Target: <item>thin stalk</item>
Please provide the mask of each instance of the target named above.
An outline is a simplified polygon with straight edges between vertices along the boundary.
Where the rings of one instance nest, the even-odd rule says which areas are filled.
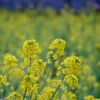
[[[26,87],[25,92],[23,99],[24,100],[25,100],[27,89]]]
[[[32,94],[33,90],[31,93],[30,100],[31,100],[32,96]]]
[[[56,90],[53,94],[50,100],[54,100],[53,99],[55,95],[59,89],[61,85],[59,85],[56,89]]]
[[[63,92],[62,92],[60,97],[59,100],[61,100],[61,98],[63,94],[65,90],[63,90]]]
[[[62,84],[58,85],[58,86],[52,96],[50,100],[54,100],[53,99],[55,95],[58,91],[61,85]],[[62,79],[62,83],[65,77],[65,74]]]
[[[3,85],[4,92],[3,93],[3,97],[5,100],[6,93],[5,86]]]
[[[30,58],[30,68],[31,66],[31,56]]]

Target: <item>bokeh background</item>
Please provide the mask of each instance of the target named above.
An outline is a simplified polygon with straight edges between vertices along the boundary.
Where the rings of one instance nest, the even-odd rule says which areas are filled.
[[[86,8],[86,6],[90,7],[90,4],[93,8],[98,9],[100,8],[100,0],[52,0],[54,1],[48,0],[12,0],[14,1],[10,0],[0,0],[0,8],[2,8],[6,9],[4,8],[12,10],[18,9],[16,10],[20,9],[20,10],[24,9],[22,10],[29,9],[36,9],[40,7],[42,8],[51,7],[55,10],[58,11],[60,11],[63,7],[64,9],[64,5],[68,5],[69,7],[73,8],[78,11],[82,10],[82,9]]]
[[[83,97],[88,95],[92,95],[97,98],[100,98],[100,0],[0,0],[0,64],[2,65],[3,60],[3,56],[7,53],[10,53],[14,55],[19,59],[22,52],[22,46],[24,41],[27,40],[32,39],[36,39],[42,49],[42,54],[39,56],[45,60],[49,45],[53,40],[57,38],[61,38],[65,40],[66,42],[66,47],[65,51],[66,56],[75,55],[81,57],[82,61],[82,69],[81,67],[82,74],[80,77],[80,86],[81,88],[77,91],[80,93],[79,100],[83,100]]]

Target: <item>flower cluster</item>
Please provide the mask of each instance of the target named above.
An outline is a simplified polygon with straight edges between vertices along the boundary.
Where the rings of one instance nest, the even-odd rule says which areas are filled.
[[[13,92],[9,94],[10,95],[5,98],[8,100],[23,100],[23,98],[21,94],[16,92],[17,91],[13,91]]]
[[[4,60],[4,64],[6,68],[4,69],[8,70],[14,68],[16,68],[18,60],[16,57],[8,53],[6,55],[5,53]]]
[[[55,39],[51,44],[49,47],[50,50],[47,55],[47,62],[51,64],[51,65],[55,67],[52,68],[52,77],[54,78],[56,76],[57,68],[62,61],[64,57],[64,53],[65,45],[66,44],[65,41],[59,38],[57,39]]]
[[[6,75],[4,76],[0,75],[0,92],[2,92],[0,93],[5,92],[5,87],[9,85],[9,82],[7,82],[7,76]]]
[[[42,59],[39,59],[35,60],[32,64],[32,66],[28,68],[28,72],[29,71],[31,75],[37,76],[41,76],[43,74],[44,70],[45,66],[46,68],[46,64],[45,61],[44,63]]]
[[[38,53],[42,52],[41,51],[41,49],[39,47],[38,43],[34,40],[28,40],[30,41],[25,41],[23,46],[24,58],[24,66],[28,66],[24,68],[23,68],[25,72],[25,76],[24,76],[22,81],[20,85],[20,88],[23,95],[24,99],[27,97],[28,97],[33,100],[33,99],[37,98],[34,96],[36,96],[38,92],[39,84],[40,76],[41,78],[44,72],[44,70],[46,66],[46,62],[45,62],[41,59],[38,57]]]
[[[22,94],[25,94],[26,91],[26,96],[31,95],[32,92],[34,95],[38,92],[37,91],[38,87],[37,89],[38,85],[37,83],[36,85],[36,83],[38,79],[39,78],[32,75],[25,75],[25,76],[21,83],[20,87],[22,90]]]
[[[55,88],[47,87],[45,87],[42,92],[42,93],[38,95],[37,100],[49,100],[52,96],[52,95],[55,90]]]
[[[25,41],[23,46],[24,56],[30,57],[33,58],[37,57],[37,54],[41,52],[41,48],[40,50],[38,43],[34,40],[28,40],[30,41]]]
[[[53,59],[57,61],[58,60],[63,56],[64,52],[65,45],[65,41],[61,39],[57,39],[53,41],[49,47],[50,51],[49,51],[47,56],[48,60],[48,62],[51,62],[52,58]]]
[[[19,79],[23,77],[25,73],[22,69],[18,68],[17,64],[18,60],[15,56],[7,53],[6,55],[5,53],[4,60],[4,65],[5,65],[3,70],[5,75],[8,75],[9,76],[9,80],[12,80],[14,83],[18,81],[19,80],[21,80]]]
[[[74,86],[78,86],[78,78],[77,77],[80,73],[79,69],[80,69],[81,62],[79,58],[74,56],[73,56],[66,58],[61,64],[58,68],[58,71],[57,76],[62,75],[62,74],[65,75],[64,80],[65,81],[67,82],[72,89],[74,89]]]

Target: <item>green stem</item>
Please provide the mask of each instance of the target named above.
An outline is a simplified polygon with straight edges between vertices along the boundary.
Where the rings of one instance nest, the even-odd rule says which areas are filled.
[[[5,100],[6,93],[5,86],[3,86],[4,91],[3,93],[3,97]]]
[[[58,85],[58,86],[52,96],[50,100],[54,100],[53,99],[55,95],[58,91],[61,85],[62,84]],[[65,77],[65,74],[62,79],[62,83]]]
[[[30,100],[31,100],[32,96],[32,94],[33,90],[31,93]]]
[[[62,92],[60,97],[59,100],[61,100],[61,98],[63,94],[65,90],[63,90],[63,92]]]
[[[56,90],[53,94],[50,100],[54,100],[53,99],[55,95],[59,89],[61,85],[59,85],[56,89]]]
[[[26,87],[25,92],[23,99],[24,100],[25,100],[27,89]]]
[[[30,58],[30,68],[31,66],[31,56]]]

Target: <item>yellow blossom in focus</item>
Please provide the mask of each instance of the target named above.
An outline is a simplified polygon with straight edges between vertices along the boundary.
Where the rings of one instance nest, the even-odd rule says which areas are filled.
[[[33,39],[31,40],[25,41],[23,45],[24,56],[31,57],[32,58],[36,58],[37,56],[37,54],[41,52],[41,48],[40,50],[38,43],[34,40]]]

